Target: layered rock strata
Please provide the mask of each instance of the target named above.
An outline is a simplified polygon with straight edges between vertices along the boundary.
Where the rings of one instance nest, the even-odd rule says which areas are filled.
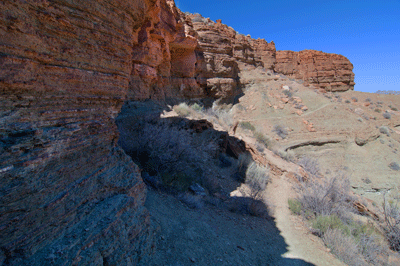
[[[264,40],[255,40],[237,33],[219,20],[216,23],[199,15],[185,14],[179,11],[172,1],[160,1],[160,8],[152,12],[148,20],[144,23],[139,31],[138,43],[134,45],[133,64],[130,83],[129,98],[134,100],[150,98],[157,99],[163,99],[172,97],[195,98],[231,98],[239,94],[238,86],[240,82],[238,74],[241,67],[247,64],[272,69],[275,62],[275,43],[268,43]]]
[[[117,0],[79,1],[21,1],[8,0],[0,2],[0,226],[0,265],[133,265],[150,252],[153,244],[148,213],[143,206],[146,194],[138,169],[117,145],[118,134],[114,119],[126,97],[132,71],[133,44],[138,43],[137,29],[145,22],[146,12],[154,7],[154,1]]]
[[[347,58],[341,55],[325,53],[320,51],[310,50],[299,51],[301,52],[285,51],[277,51],[276,58],[275,71],[283,74],[289,77],[305,81],[305,85],[313,85],[317,88],[332,92],[341,91],[353,90],[355,85],[354,80],[353,66]]]

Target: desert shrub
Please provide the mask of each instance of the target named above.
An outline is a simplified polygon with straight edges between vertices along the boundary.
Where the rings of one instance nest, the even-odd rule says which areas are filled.
[[[388,136],[390,136],[389,129],[389,128],[385,126],[381,126],[380,128],[379,126],[379,132]]]
[[[381,113],[381,109],[377,108],[375,108],[374,111],[378,113]]]
[[[224,107],[217,108],[213,107],[213,111],[215,116],[219,119],[220,124],[225,124],[232,127],[233,121],[232,115],[228,106],[222,106]]]
[[[127,152],[142,169],[152,175],[160,175],[164,184],[184,190],[192,183],[202,176],[209,173],[211,163],[216,156],[217,150],[216,140],[212,137],[199,137],[194,133],[180,127],[175,123],[167,121],[161,121],[153,120],[151,121],[145,121],[136,128],[136,135],[131,137],[128,141],[129,142]]]
[[[354,101],[352,102],[358,102],[358,99],[355,97],[350,98]]]
[[[398,111],[398,109],[397,108],[390,105],[389,106],[392,111]]]
[[[365,262],[362,257],[359,253],[357,245],[354,241],[352,237],[345,234],[339,229],[328,229],[323,237],[323,241],[340,260],[349,265],[365,265]]]
[[[200,113],[204,111],[204,107],[196,103],[194,103],[194,104],[190,106],[193,110]]]
[[[322,236],[330,229],[330,230],[339,229],[343,232],[344,232],[348,231],[348,229],[344,223],[342,221],[337,215],[333,214],[334,215],[320,215],[315,218],[312,222],[312,227],[315,231],[314,232],[319,235]],[[346,233],[349,234],[348,232]]]
[[[387,253],[385,249],[386,246],[382,238],[381,238],[375,233],[375,229],[370,225],[350,220],[347,220],[347,223],[334,214],[327,216],[317,216],[313,221],[312,225],[314,232],[322,237],[325,243],[339,259],[351,265],[365,265],[364,260],[375,265],[386,265]],[[354,256],[357,260],[349,260],[349,256]],[[350,254],[347,253],[348,250]]]
[[[365,102],[373,103],[371,102],[373,101],[369,98],[366,98]]]
[[[386,236],[390,246],[393,250],[400,251],[400,210],[399,206],[395,203],[393,202],[388,202],[384,196],[384,202],[383,206],[384,210],[385,224],[384,231],[385,229]]]
[[[289,198],[288,201],[289,208],[292,213],[298,215],[300,215],[301,214],[302,206],[300,202],[298,200]]]
[[[236,171],[234,174],[235,178],[240,182],[245,182],[246,178],[246,171],[248,167],[251,163],[253,161],[251,156],[243,153],[239,155],[237,163]]]
[[[186,117],[190,115],[190,107],[185,103],[181,103],[178,105],[173,107],[173,109],[178,115],[182,117]]]
[[[266,135],[262,133],[257,131],[257,132],[254,133],[254,136],[258,142],[262,144],[266,147],[269,147],[271,145],[271,141]]]
[[[303,208],[303,213],[307,216],[314,216],[323,215],[327,216],[333,214],[337,215],[340,218],[345,217],[349,211],[353,209],[352,203],[353,199],[350,195],[350,184],[349,180],[346,176],[342,175],[340,176],[336,176],[329,179],[311,179],[305,182],[301,183],[299,187],[300,195],[298,199]]]
[[[400,169],[399,163],[398,165],[396,162],[393,162],[389,164],[389,168],[395,171],[399,171]]]
[[[283,139],[287,138],[288,132],[283,126],[279,125],[275,125],[272,131],[276,133],[277,135]]]
[[[373,265],[387,265],[387,244],[379,237],[375,234],[362,234],[359,239],[358,242],[358,247],[359,251],[367,262],[371,263]]]
[[[363,118],[368,121],[369,120],[371,119],[366,115],[363,115]]]
[[[317,160],[309,157],[303,156],[298,162],[298,164],[304,168],[307,172],[316,177],[320,177],[320,169],[319,164]]]
[[[239,124],[242,128],[247,129],[251,131],[255,131],[256,129],[251,123],[246,121],[247,122],[240,122]]]
[[[194,17],[192,17],[192,22],[203,22],[203,18],[204,19],[200,14],[194,14]]]
[[[344,102],[348,104],[352,102],[350,100],[346,100],[346,101]]]
[[[294,152],[292,150],[288,150],[286,151],[282,149],[276,149],[278,150],[274,150],[274,153],[283,159],[289,162],[294,162],[296,161],[296,157]]]
[[[212,107],[202,111],[202,113],[206,116],[207,120],[212,121],[215,123],[220,125],[227,130],[233,123],[233,119],[231,111],[231,105],[219,105],[215,103],[214,103]]]
[[[383,116],[385,119],[391,119],[391,114],[389,113],[384,113]]]
[[[293,95],[293,93],[289,90],[284,90],[283,93],[289,98],[291,98]]]
[[[250,196],[255,199],[260,199],[260,194],[264,191],[269,180],[269,171],[268,167],[260,165],[255,162],[251,162],[246,171],[246,178],[245,182],[249,187],[251,191]]]
[[[256,146],[257,151],[262,152],[260,153],[264,152],[265,148],[265,146],[261,144],[258,142],[257,141]]]

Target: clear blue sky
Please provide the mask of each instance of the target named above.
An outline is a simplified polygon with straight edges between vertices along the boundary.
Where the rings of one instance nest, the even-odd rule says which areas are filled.
[[[178,7],[184,12],[198,13],[213,20],[222,19],[222,23],[232,27],[237,31],[245,35],[249,34],[254,38],[263,38],[269,42],[273,40],[277,50],[289,50],[298,51],[306,49],[320,50],[324,52],[341,54],[345,56],[353,63],[356,83],[355,91],[374,92],[378,90],[393,90],[400,91],[400,0],[383,0],[379,1],[361,0],[350,0],[320,1],[308,0],[301,1],[285,0],[276,1],[236,0],[225,1],[211,0],[194,1],[190,0],[175,0]]]

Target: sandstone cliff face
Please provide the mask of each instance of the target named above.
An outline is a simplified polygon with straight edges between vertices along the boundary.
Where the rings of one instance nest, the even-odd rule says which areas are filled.
[[[219,20],[215,23],[209,19],[205,18],[198,14],[188,15],[189,20],[191,21],[187,22],[194,31],[194,35],[198,41],[198,46],[196,50],[199,59],[197,62],[197,77],[200,84],[205,86],[205,95],[217,98],[225,98],[237,95],[239,93],[238,88],[240,82],[238,74],[246,65],[259,66],[268,69],[272,69],[275,62],[275,47],[274,43],[268,43],[264,40],[255,40],[239,34],[232,28],[225,25]]]
[[[238,74],[241,66],[248,64],[272,69],[275,62],[275,45],[264,40],[255,40],[238,34],[231,28],[218,21],[216,23],[199,15],[185,14],[178,10],[172,1],[160,1],[160,6],[151,11],[138,33],[138,43],[134,44],[133,63],[128,95],[130,99],[137,100],[151,98],[162,99],[174,97],[189,98],[232,98],[240,92],[238,88],[239,82]]]
[[[353,90],[355,85],[354,80],[353,66],[347,58],[341,55],[324,53],[319,51],[308,50],[298,52],[288,51],[277,51],[276,58],[275,71],[294,78],[303,80],[306,85],[311,84],[318,88],[328,91],[342,91]]]
[[[118,134],[114,120],[126,96],[132,70],[132,44],[139,42],[136,31],[144,22],[146,12],[155,4],[148,1],[123,0],[73,1],[21,1],[8,0],[0,2],[0,179],[0,264],[11,265],[47,265],[51,264],[70,265],[91,265],[95,264],[124,265],[133,264],[150,251],[152,243],[148,214],[143,205],[146,193],[137,168],[116,144]]]

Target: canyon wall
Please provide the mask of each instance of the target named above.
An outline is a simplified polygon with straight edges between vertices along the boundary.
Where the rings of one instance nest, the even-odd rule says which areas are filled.
[[[223,24],[219,21],[214,22],[197,14],[185,14],[178,10],[172,1],[161,1],[160,9],[155,10],[151,13],[151,17],[143,24],[139,32],[138,43],[134,45],[133,58],[133,65],[128,93],[129,99],[138,100],[150,98],[158,99],[177,98],[209,98],[213,99],[222,98],[231,99],[240,93],[238,72],[245,64],[273,69],[276,51],[274,43],[268,43],[264,40],[256,40],[236,33],[234,29]]]
[[[337,91],[342,91],[353,90],[355,85],[354,80],[353,66],[347,58],[341,55],[325,53],[320,51],[310,50],[305,50],[300,52],[286,51],[277,51],[276,58],[275,71],[277,72],[293,78],[303,80],[306,85],[314,85],[316,88],[334,92]]]
[[[241,35],[219,21],[213,22],[198,15],[182,14],[171,0],[97,0],[85,1],[69,0],[39,1],[5,0],[0,3],[0,250],[0,264],[11,265],[132,265],[146,258],[154,247],[153,231],[148,213],[143,206],[146,192],[139,170],[117,145],[118,135],[114,120],[125,100],[181,98],[232,98],[240,93],[240,81],[238,73],[250,65],[293,75],[312,83],[311,73],[285,67],[296,60],[294,55],[283,63],[273,44]],[[335,64],[336,77],[341,75],[340,64]],[[316,81],[323,84],[318,75]]]
[[[134,264],[151,251],[153,243],[148,211],[143,207],[146,194],[138,169],[117,145],[118,135],[114,120],[126,98],[132,71],[133,44],[138,43],[138,32],[156,1],[114,0],[80,1],[71,0],[33,1],[5,0],[0,3],[0,214],[0,265],[127,265]]]

